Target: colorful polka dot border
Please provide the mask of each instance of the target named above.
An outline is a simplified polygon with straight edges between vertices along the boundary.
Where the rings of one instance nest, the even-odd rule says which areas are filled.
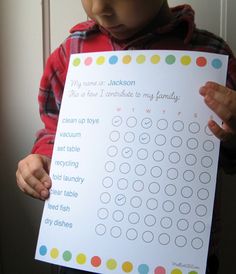
[[[74,257],[70,251],[68,250],[61,252],[55,247],[54,247],[49,250],[44,244],[39,247],[39,254],[43,257],[49,254],[50,258],[54,260],[61,258],[66,262],[70,262],[70,261],[74,260],[77,264],[82,266],[86,264],[96,268],[100,268],[103,264],[107,269],[112,271],[118,269],[122,269],[123,273],[130,273],[134,270],[134,266],[132,262],[126,261],[120,264],[113,258],[111,258],[104,260],[99,256],[95,256],[89,257],[83,253],[79,253]],[[187,273],[178,268],[173,268],[169,273],[164,266],[157,266],[154,270],[154,274],[180,274]],[[141,264],[137,266],[137,274],[151,274],[149,266],[146,264]],[[191,271],[187,274],[200,274],[195,271]]]
[[[169,54],[164,57],[157,54],[154,54],[149,57],[145,56],[144,54],[140,54],[136,57],[129,55],[131,54],[127,54],[122,56],[115,55],[111,55],[110,57],[102,55],[96,57],[86,56],[83,60],[83,57],[75,57],[72,63],[75,68],[82,65],[89,66],[93,64],[100,66],[105,64],[114,65],[118,64],[118,63],[122,64],[127,65],[134,63],[141,65],[147,63],[151,64],[156,65],[161,63],[161,61],[168,65],[180,64],[185,67],[191,65],[195,65],[199,68],[203,68],[210,65],[215,69],[220,69],[223,65],[222,61],[218,58],[214,58],[213,60],[209,60],[205,57],[200,55],[195,58],[189,55],[183,55],[177,58],[174,54]]]

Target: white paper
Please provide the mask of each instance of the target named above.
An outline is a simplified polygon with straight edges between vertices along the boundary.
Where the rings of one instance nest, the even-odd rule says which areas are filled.
[[[205,105],[198,89],[210,80],[225,84],[227,65],[227,56],[197,52],[148,50],[140,51],[103,52],[78,54],[71,56],[61,108],[50,173],[53,183],[49,200],[45,204],[36,253],[36,258],[43,261],[98,273],[177,274],[205,274],[214,198],[219,149],[219,141],[212,135],[207,127],[209,117],[221,122]]]

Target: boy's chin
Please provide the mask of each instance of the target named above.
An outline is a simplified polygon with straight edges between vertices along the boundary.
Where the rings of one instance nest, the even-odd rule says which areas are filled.
[[[122,32],[118,33],[109,31],[110,34],[114,39],[122,41],[120,40],[128,40],[133,38],[138,32],[132,32],[128,31],[126,32]]]

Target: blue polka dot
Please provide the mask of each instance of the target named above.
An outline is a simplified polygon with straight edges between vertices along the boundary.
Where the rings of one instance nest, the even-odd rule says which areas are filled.
[[[112,65],[117,63],[118,61],[118,57],[114,55],[109,58],[109,63],[112,64]]]
[[[40,255],[45,256],[47,253],[47,247],[43,245],[43,246],[40,247],[39,251]]]
[[[219,59],[214,59],[212,62],[212,66],[216,69],[220,69],[222,66],[222,61]]]
[[[142,265],[139,265],[138,270],[139,274],[148,274],[149,273],[149,269],[148,265],[144,264],[140,264]]]

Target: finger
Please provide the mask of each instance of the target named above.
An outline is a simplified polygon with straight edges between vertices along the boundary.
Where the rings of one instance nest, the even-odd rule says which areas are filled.
[[[41,169],[43,170],[38,171],[35,173],[35,177],[38,178],[38,179],[41,183],[46,189],[50,189],[52,184],[51,179],[47,173],[46,174],[45,170]]]
[[[206,95],[204,99],[204,100],[208,107],[218,115],[224,122],[228,124],[231,120],[233,117],[232,118],[232,113],[229,108],[228,108],[223,104],[218,101],[213,97],[210,95]]]
[[[205,86],[200,88],[200,94],[206,97],[207,96],[217,101],[226,107],[233,112],[235,112],[236,110],[236,92],[235,92],[231,89],[213,82],[207,82]]]
[[[44,170],[48,173],[46,174],[49,174],[51,163],[51,159],[46,156],[40,155],[38,155],[41,160],[42,158]]]
[[[45,156],[41,156],[43,161],[43,169],[40,170],[44,173],[40,175],[42,176],[41,180],[46,188],[51,188],[52,182],[50,177],[49,174],[51,163],[51,159]]]
[[[48,196],[48,188],[45,187],[45,183],[43,184],[41,180],[38,179],[38,178],[31,174],[27,175],[22,174],[22,178],[23,178],[25,183],[36,192],[41,196],[44,198],[47,198]]]
[[[45,169],[49,170],[48,169],[48,162],[43,160],[43,162],[41,162],[41,158],[39,161],[35,161],[35,159],[32,159],[32,162],[29,155],[27,163],[25,160],[19,162],[18,167],[19,170],[25,180],[28,178],[34,178],[34,177],[40,181],[45,184],[46,187],[50,187],[51,185],[51,180],[49,176],[47,171]]]
[[[212,133],[219,139],[224,142],[226,142],[231,139],[232,135],[232,134],[226,131],[219,125],[215,122],[216,121],[211,120],[208,122],[208,126]]]
[[[212,110],[222,119],[224,123],[229,125],[230,129],[236,127],[235,124],[235,118],[232,114],[236,112],[236,93],[230,89],[216,83],[212,82],[207,82],[205,86],[200,89],[200,94],[205,97],[204,98],[205,102],[211,110]]]
[[[21,176],[26,184],[28,185],[38,193],[41,195],[40,193],[44,191],[47,191],[48,193],[48,189],[51,185],[51,181],[50,178],[46,172],[42,167],[40,168],[39,169],[38,165],[31,166],[22,162],[20,162],[18,166],[19,174],[20,172]]]
[[[21,191],[33,197],[33,198],[42,199],[41,195],[38,193],[31,187],[25,182],[23,178],[19,172],[20,171],[17,171],[16,176],[17,180],[17,184]]]
[[[208,92],[209,90],[213,90],[223,94],[225,94],[227,88],[227,90],[231,90],[229,88],[219,84],[218,83],[209,81],[210,82],[206,82],[206,84],[202,87],[200,89],[201,92],[199,92],[203,95],[205,95],[204,93]]]
[[[221,88],[219,87],[220,85],[214,82],[207,82],[205,85],[200,88],[200,94],[203,96],[205,96],[210,89],[217,90],[218,90]]]

